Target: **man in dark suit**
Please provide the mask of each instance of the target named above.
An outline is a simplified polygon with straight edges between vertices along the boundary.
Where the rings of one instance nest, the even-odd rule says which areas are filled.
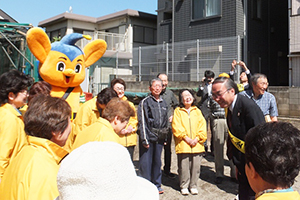
[[[215,101],[223,108],[227,108],[227,123],[229,130],[229,136],[230,140],[227,152],[229,159],[232,159],[237,168],[237,176],[239,184],[239,200],[254,200],[255,193],[254,193],[249,184],[245,172],[245,157],[244,140],[247,133],[249,129],[258,125],[265,122],[263,114],[260,108],[252,101],[246,97],[246,98],[238,93],[238,89],[236,84],[229,78],[219,77],[215,79],[212,85],[212,96]]]
[[[199,103],[198,102],[198,107],[201,111],[206,121],[207,127],[207,132],[208,130],[208,124],[210,124],[210,126],[211,134],[212,134],[212,124],[209,122],[211,117],[211,110],[209,106],[211,95],[212,82],[213,82],[215,76],[214,72],[210,70],[206,70],[204,73],[204,76],[197,92],[197,96],[201,97],[201,99]],[[212,139],[211,139],[210,144],[211,145],[210,148],[212,154],[213,152],[213,144]],[[206,153],[208,149],[207,142],[207,140],[204,144],[205,148]],[[213,138],[213,135],[210,137]]]

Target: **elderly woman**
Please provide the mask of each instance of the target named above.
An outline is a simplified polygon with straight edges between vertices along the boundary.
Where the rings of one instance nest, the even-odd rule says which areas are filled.
[[[23,107],[19,109],[21,112],[23,116],[24,116],[27,109],[28,109],[28,105],[29,105],[31,100],[36,96],[40,95],[41,94],[48,96],[50,96],[51,90],[52,88],[50,84],[44,81],[40,81],[33,83],[33,84],[30,88],[28,93],[27,104],[23,106]]]
[[[12,70],[4,73],[0,76],[0,182],[5,170],[10,163],[10,160],[14,158],[25,144],[27,143],[26,135],[24,131],[24,127],[23,118],[19,109],[26,104],[27,99],[28,95],[28,88],[33,84],[33,79],[29,76],[23,73],[16,70]]]
[[[96,122],[102,115],[103,110],[111,99],[115,97],[118,97],[116,93],[113,89],[109,88],[105,88],[98,93],[98,95],[91,99],[86,102],[80,106],[75,119],[73,122],[73,126],[72,130],[64,147],[66,150],[70,151],[78,133],[82,131],[89,126]]]
[[[201,161],[203,157],[202,153],[205,152],[204,143],[207,139],[206,126],[206,121],[201,112],[195,105],[195,99],[191,90],[185,89],[179,92],[179,106],[175,109],[172,123],[172,127],[173,133],[175,137],[176,152],[178,159],[178,169],[180,184],[181,191],[182,195],[188,195],[189,193],[188,187],[190,190],[191,194],[196,195],[198,194],[197,186],[197,182],[200,175],[200,169]]]
[[[128,99],[124,96],[125,88],[126,90],[126,85],[124,80],[120,78],[116,78],[111,81],[111,88],[117,93],[119,98],[123,100],[128,102],[135,113],[135,116],[134,116],[130,118],[127,126],[121,131],[120,138],[120,144],[121,144],[126,147],[130,154],[132,161],[133,159],[133,154],[135,145],[136,147],[137,141],[137,135],[136,133],[138,121],[137,118],[136,111],[135,107],[133,103],[127,100]]]
[[[55,199],[59,194],[58,192],[56,178],[60,161],[69,153],[62,148],[65,143],[71,130],[71,124],[70,119],[71,113],[71,109],[68,103],[62,99],[43,95],[39,95],[32,99],[24,117],[25,131],[26,132],[29,144],[23,147],[7,168],[4,174],[0,187],[0,195],[1,199],[16,199],[20,200],[31,199]]]
[[[113,97],[106,106],[102,113],[102,117],[101,117],[95,122],[91,125],[84,129],[83,131],[79,132],[75,139],[74,143],[72,147],[72,151],[77,148],[86,143],[93,141],[110,141],[120,143],[120,136],[119,138],[120,133],[127,125],[130,118],[135,115],[134,111],[128,103],[128,102],[122,100],[117,97]]]

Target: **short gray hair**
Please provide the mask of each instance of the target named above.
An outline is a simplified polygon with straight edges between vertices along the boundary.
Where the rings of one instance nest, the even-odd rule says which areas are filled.
[[[259,73],[255,73],[255,74],[251,76],[250,81],[251,83],[256,85],[258,81],[259,78],[263,78],[267,79],[267,76],[263,74]]]
[[[153,83],[153,82],[157,81],[161,82],[161,85],[163,85],[162,80],[159,78],[153,78],[153,79],[149,81],[149,86],[151,87]]]
[[[235,92],[235,94],[238,94],[239,93],[237,85],[234,81],[229,78],[225,77],[220,77],[216,78],[213,82],[212,85],[219,83],[223,83],[222,84],[224,83],[224,87],[225,86],[227,90],[229,90],[233,88]]]

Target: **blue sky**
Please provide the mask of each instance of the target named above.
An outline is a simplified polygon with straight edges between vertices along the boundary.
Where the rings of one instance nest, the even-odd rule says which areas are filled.
[[[37,27],[39,22],[49,18],[60,14],[69,10],[72,5],[73,13],[93,17],[99,17],[116,12],[127,9],[131,9],[153,14],[156,14],[155,10],[157,9],[157,0],[84,0],[81,1],[77,0],[52,0],[48,1],[40,0],[8,0],[3,2],[0,8],[1,9],[20,23],[30,23]]]

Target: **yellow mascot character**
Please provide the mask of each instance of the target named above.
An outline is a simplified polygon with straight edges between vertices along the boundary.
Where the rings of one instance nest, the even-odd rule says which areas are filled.
[[[82,92],[80,85],[85,80],[85,68],[93,64],[102,57],[106,50],[107,45],[104,40],[97,39],[87,44],[82,50],[74,44],[78,41],[83,38],[90,40],[92,36],[75,33],[66,35],[58,42],[51,43],[46,33],[40,28],[32,28],[27,33],[26,37],[28,46],[30,50],[40,63],[39,66],[39,73],[43,80],[49,83],[52,87],[51,96],[63,98],[69,103],[75,116],[79,107],[79,99]]]

